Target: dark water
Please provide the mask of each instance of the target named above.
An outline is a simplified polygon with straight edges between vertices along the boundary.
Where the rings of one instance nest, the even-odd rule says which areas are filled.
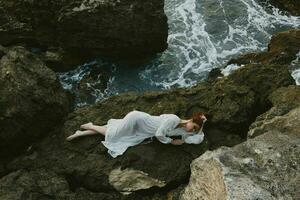
[[[91,73],[91,68],[102,68],[110,72],[108,84],[106,88],[101,90],[97,89],[97,80],[89,82],[87,86],[90,90],[89,99],[83,98],[78,96],[77,101],[77,106],[88,104],[95,102],[113,95],[128,91],[136,91],[141,92],[151,90],[163,90],[175,87],[190,87],[207,77],[209,71],[214,68],[220,68],[224,66],[228,60],[244,53],[261,51],[266,50],[268,42],[274,33],[294,28],[300,28],[300,17],[288,16],[271,7],[266,8],[258,4],[253,0],[165,0],[165,11],[168,17],[169,29],[168,48],[165,52],[158,54],[156,58],[146,65],[135,68],[119,65],[99,59],[90,62],[83,65],[72,71],[65,73],[58,73],[63,87],[77,93],[77,84],[85,74]],[[227,75],[230,71],[242,66],[230,65],[222,72]],[[292,72],[297,77],[300,73],[295,68]]]

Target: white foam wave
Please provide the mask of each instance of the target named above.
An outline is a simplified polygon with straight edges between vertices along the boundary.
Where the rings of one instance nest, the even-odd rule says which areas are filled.
[[[267,12],[264,8],[253,0],[165,0],[165,11],[168,17],[169,23],[169,35],[168,40],[169,48],[159,57],[160,65],[149,65],[144,71],[140,72],[140,77],[144,80],[167,89],[174,86],[179,87],[189,87],[195,84],[200,80],[204,79],[212,68],[221,67],[230,59],[244,53],[265,50],[273,33],[289,29],[300,27],[300,18],[293,16],[286,16],[277,9],[273,8],[271,13]],[[159,78],[156,74],[160,74]]]
[[[270,12],[260,5],[254,0],[165,0],[165,11],[168,18],[169,29],[168,44],[168,49],[162,53],[150,64],[137,70],[117,66],[111,63],[112,67],[112,75],[104,92],[100,91],[94,85],[97,83],[89,83],[89,87],[92,91],[91,95],[98,101],[111,95],[133,90],[138,91],[142,90],[167,89],[175,87],[190,87],[194,85],[199,81],[205,79],[211,69],[223,67],[229,60],[247,52],[256,52],[266,50],[267,45],[271,37],[274,33],[287,30],[293,28],[300,28],[300,17],[288,16],[273,7]],[[64,88],[76,92],[77,85],[85,74],[89,74],[93,66],[93,62],[78,67],[78,68],[69,72],[59,74],[60,79]],[[222,72],[227,75],[241,66],[229,65]],[[297,68],[290,72],[299,84],[299,72]],[[84,100],[77,99],[78,105],[85,105]]]

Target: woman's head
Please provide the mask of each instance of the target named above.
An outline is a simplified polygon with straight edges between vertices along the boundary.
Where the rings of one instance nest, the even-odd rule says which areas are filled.
[[[185,124],[186,131],[189,132],[198,132],[202,126],[203,125],[204,117],[205,117],[203,113],[201,112],[194,112],[189,121]]]

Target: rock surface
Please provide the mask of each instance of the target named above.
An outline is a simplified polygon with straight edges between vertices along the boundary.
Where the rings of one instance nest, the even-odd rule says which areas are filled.
[[[274,118],[269,124],[268,128],[263,127],[263,134],[247,141],[232,148],[223,147],[216,150],[207,152],[192,162],[191,167],[192,174],[188,185],[181,194],[180,199],[184,200],[203,199],[211,200],[218,199],[238,199],[242,200],[251,199],[297,199],[300,195],[299,189],[300,179],[299,169],[300,163],[300,107],[297,107],[286,114],[282,116]]]
[[[0,147],[0,152],[1,156],[8,157],[24,150],[25,147],[38,138],[43,137],[51,130],[53,126],[57,126],[69,111],[69,99],[67,95],[63,90],[54,72],[46,67],[43,62],[27,51],[22,47],[2,48],[1,49],[4,54],[0,60]]]
[[[0,44],[7,46],[21,42],[34,47],[39,47],[46,52],[48,47],[61,47],[74,57],[75,61],[79,57],[83,59],[101,55],[121,59],[129,60],[135,58],[135,60],[152,56],[156,53],[161,52],[167,48],[167,39],[168,31],[167,18],[164,12],[164,1],[160,0],[143,1],[133,0],[60,0],[35,0],[31,1],[23,0],[12,0],[12,1],[0,0]]]

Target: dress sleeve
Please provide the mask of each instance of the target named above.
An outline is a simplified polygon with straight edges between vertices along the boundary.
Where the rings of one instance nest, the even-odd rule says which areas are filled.
[[[171,130],[174,129],[179,122],[179,118],[169,117],[171,118],[167,118],[159,127],[155,133],[155,137],[161,142],[166,144],[171,143],[172,139],[171,138],[166,136],[166,133]]]

